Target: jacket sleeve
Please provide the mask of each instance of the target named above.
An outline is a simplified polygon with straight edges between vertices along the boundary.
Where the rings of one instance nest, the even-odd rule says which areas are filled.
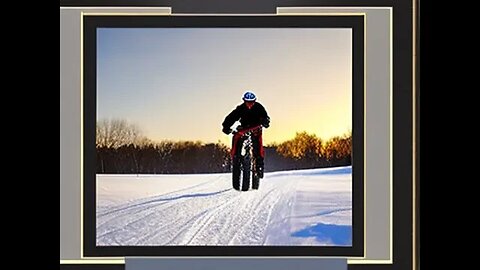
[[[240,110],[238,106],[231,112],[231,113],[226,116],[222,124],[223,127],[226,128],[230,128],[236,121],[240,119]]]
[[[263,106],[263,105],[260,104],[260,120],[262,125],[266,127],[269,127],[270,123],[270,116],[269,118],[268,114]]]
[[[264,105],[261,106],[262,110],[262,117],[270,119],[268,118],[270,118],[267,113],[265,108],[262,106]]]

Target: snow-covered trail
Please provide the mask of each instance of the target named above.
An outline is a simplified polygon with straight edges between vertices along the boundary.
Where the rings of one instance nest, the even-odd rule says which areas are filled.
[[[97,245],[289,245],[351,245],[351,167],[338,168],[266,173],[265,178],[261,180],[260,189],[241,192],[231,188],[231,174],[169,175],[97,175]]]

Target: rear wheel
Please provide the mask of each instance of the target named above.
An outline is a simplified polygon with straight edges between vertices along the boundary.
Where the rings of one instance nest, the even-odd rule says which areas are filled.
[[[259,177],[257,169],[256,164],[253,164],[253,168],[255,168],[255,169],[252,173],[252,189],[254,189],[258,190],[259,187],[260,177]]]
[[[252,177],[252,189],[258,190],[259,188],[260,179],[257,174],[253,174]]]

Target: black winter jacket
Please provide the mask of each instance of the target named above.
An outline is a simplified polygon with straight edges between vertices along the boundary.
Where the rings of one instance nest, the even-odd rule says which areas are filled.
[[[249,110],[245,103],[239,105],[229,114],[225,118],[222,124],[223,128],[229,128],[238,120],[239,120],[243,128],[247,128],[263,124],[265,123],[265,121],[269,123],[269,117],[264,107],[259,103],[255,102],[253,106]]]

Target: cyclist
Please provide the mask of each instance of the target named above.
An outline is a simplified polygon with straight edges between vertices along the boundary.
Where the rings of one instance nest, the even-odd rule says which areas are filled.
[[[222,124],[223,128],[222,131],[227,135],[232,132],[231,126],[237,121],[240,121],[240,126],[236,129],[245,129],[261,125],[266,128],[268,128],[270,124],[270,119],[263,105],[258,102],[255,94],[250,91],[246,91],[242,97],[243,103],[239,105],[231,112],[226,117]],[[262,140],[262,132],[255,132],[252,137],[253,153],[256,160],[257,170],[259,177],[263,179],[264,165],[264,152]],[[232,153],[235,154],[239,140],[239,136],[233,136],[232,143]]]

